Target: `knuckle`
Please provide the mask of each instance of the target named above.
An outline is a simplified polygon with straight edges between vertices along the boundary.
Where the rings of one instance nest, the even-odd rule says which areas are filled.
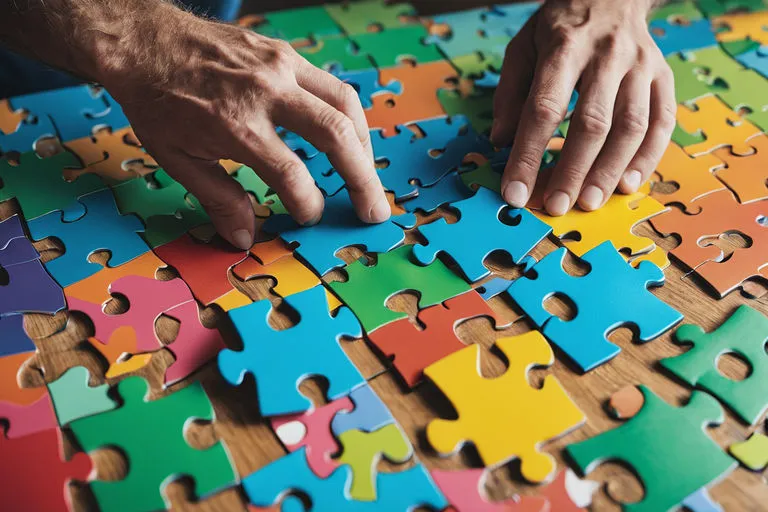
[[[611,118],[607,113],[605,108],[596,104],[585,106],[585,108],[577,118],[579,129],[590,136],[600,137],[607,135],[611,127]]]
[[[582,182],[587,173],[586,170],[572,165],[562,167],[558,172],[559,174],[558,178],[564,185],[564,190],[573,192]]]
[[[551,27],[548,35],[551,42],[551,46],[556,48],[560,51],[568,51],[574,48],[577,44],[577,31],[573,26],[562,24],[558,24],[552,27]]]
[[[295,52],[288,42],[280,40],[274,40],[270,46],[266,49],[264,59],[270,64],[275,67],[281,68],[292,64],[296,55]]]
[[[318,116],[318,122],[320,126],[328,135],[333,144],[338,145],[344,144],[352,139],[357,139],[352,121],[347,117],[332,107],[329,106],[321,111]]]
[[[537,94],[529,104],[529,114],[535,117],[538,121],[546,123],[559,123],[564,117],[566,113],[565,111],[566,107],[552,97],[546,94]]]
[[[300,190],[302,186],[306,184],[306,174],[302,164],[292,159],[286,159],[279,162],[275,165],[280,185],[285,190]]]
[[[341,105],[346,109],[350,109],[354,108],[359,101],[357,92],[355,88],[348,83],[344,82],[339,82],[339,91],[338,95]]]
[[[674,129],[676,125],[676,104],[669,102],[664,102],[661,106],[655,124],[666,133],[671,133]]]
[[[619,117],[620,129],[626,134],[633,136],[642,136],[647,132],[649,120],[648,119],[648,111],[642,108],[643,107],[634,106],[623,111]]]
[[[534,150],[530,149],[526,149],[521,151],[517,159],[518,168],[522,169],[525,173],[533,173],[538,172],[541,164],[540,158]]]

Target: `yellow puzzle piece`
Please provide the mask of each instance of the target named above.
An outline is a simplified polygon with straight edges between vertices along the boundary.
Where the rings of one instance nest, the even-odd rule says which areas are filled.
[[[746,467],[753,471],[761,471],[768,466],[768,437],[759,433],[754,433],[750,438],[742,442],[732,444],[729,448],[729,452],[736,458]]]
[[[682,129],[691,134],[702,133],[706,140],[683,147],[690,156],[697,156],[709,153],[721,147],[731,146],[734,154],[745,155],[753,152],[753,148],[746,141],[762,132],[760,129],[731,109],[717,97],[713,95],[697,98],[694,109],[682,104],[678,105],[677,116],[678,123]]]
[[[413,454],[413,448],[396,423],[392,423],[372,432],[366,432],[359,430],[350,430],[340,434],[338,439],[342,449],[342,454],[337,460],[341,465],[348,464],[351,468],[351,476],[347,484],[347,492],[348,498],[360,501],[374,501],[376,497],[376,472],[377,466],[382,456],[394,463],[406,463]]]
[[[458,414],[458,420],[436,419],[427,426],[427,439],[440,454],[452,454],[463,442],[472,441],[486,467],[499,465],[515,458],[520,458],[522,475],[531,482],[542,482],[551,477],[556,466],[551,456],[538,450],[542,443],[562,435],[584,423],[585,416],[572,401],[553,375],[545,377],[541,389],[532,388],[527,379],[528,370],[535,366],[550,366],[554,361],[553,352],[541,333],[532,331],[521,335],[501,339],[495,344],[509,360],[509,367],[506,373],[498,378],[486,379],[479,374],[479,345],[471,345],[427,367],[424,372],[451,401]]]
[[[637,193],[626,195],[614,194],[602,208],[589,212],[574,208],[563,216],[553,217],[543,212],[532,211],[538,218],[553,228],[553,233],[561,239],[566,247],[579,257],[609,239],[617,249],[629,249],[632,266],[644,260],[651,261],[663,269],[670,265],[666,252],[657,246],[651,239],[634,234],[632,230],[634,226],[667,210],[663,205],[648,195],[651,187],[645,184]],[[575,240],[567,236],[574,233],[579,233]]]
[[[749,39],[763,45],[768,45],[768,12],[760,11],[734,14],[727,14],[712,19],[713,29],[716,29],[716,39],[720,42],[727,42],[740,41],[745,39]]]

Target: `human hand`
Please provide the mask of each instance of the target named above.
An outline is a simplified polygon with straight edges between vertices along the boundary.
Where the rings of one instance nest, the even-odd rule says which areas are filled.
[[[516,207],[524,207],[533,192],[546,144],[564,118],[573,89],[579,91],[579,100],[572,116],[567,139],[543,195],[545,209],[552,215],[563,215],[577,202],[582,209],[593,210],[602,206],[616,189],[623,193],[633,193],[652,174],[668,143],[675,124],[676,105],[673,75],[647,29],[646,16],[654,2],[650,0],[548,0],[508,45],[500,80],[494,99],[494,121],[490,140],[499,148],[514,143],[502,180],[502,194],[507,202]]]
[[[122,106],[142,144],[160,165],[200,201],[220,235],[241,249],[250,249],[255,233],[255,216],[247,193],[218,163],[223,157],[249,165],[276,192],[291,215],[301,224],[313,224],[321,218],[324,199],[301,159],[285,145],[274,129],[279,125],[302,136],[324,153],[345,180],[358,216],[365,222],[381,222],[390,217],[390,208],[374,167],[371,143],[364,113],[353,88],[310,64],[284,42],[267,38],[242,28],[200,19],[162,2],[157,8],[161,12],[143,17],[153,26],[141,28],[117,47],[105,44],[114,55],[106,55],[98,78]]]

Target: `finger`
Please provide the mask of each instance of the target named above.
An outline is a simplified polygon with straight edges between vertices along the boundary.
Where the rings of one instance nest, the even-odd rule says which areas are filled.
[[[564,36],[562,41],[558,40],[551,50],[538,61],[529,95],[523,107],[519,124],[512,149],[502,179],[502,195],[509,204],[515,207],[523,207],[527,203],[534,186],[543,154],[550,139],[559,124],[565,117],[569,101],[584,65],[577,50],[578,46],[572,36],[570,41]]]
[[[493,144],[497,147],[506,147],[512,142],[520,120],[521,113],[533,79],[536,62],[534,43],[535,19],[535,14],[523,27],[519,33],[511,40],[506,49],[499,82],[494,94],[493,121],[490,137]]]
[[[181,184],[198,200],[209,216],[218,233],[231,244],[239,249],[248,250],[253,243],[256,225],[255,215],[249,197],[240,184],[227,174],[226,170],[216,161],[203,160],[180,153],[173,155],[162,155],[163,167],[169,175]]]
[[[373,150],[367,121],[357,93],[353,87],[347,83],[343,82],[334,76],[312,65],[303,58],[297,69],[296,78],[298,85],[343,113],[352,120],[358,138],[369,158],[373,161]]]
[[[588,211],[600,208],[613,193],[621,177],[642,143],[647,131],[649,122],[651,74],[639,70],[628,73],[622,82],[617,98],[612,127],[605,144],[586,178],[577,202],[581,208]]]
[[[581,79],[583,85],[563,149],[550,181],[544,194],[544,205],[549,215],[561,216],[571,209],[580,192],[585,178],[602,148],[612,125],[613,114],[619,87],[626,73],[618,67],[619,59],[606,59],[602,61],[594,61],[585,71]]]
[[[620,192],[629,194],[637,191],[642,184],[647,181],[656,168],[668,145],[676,123],[676,100],[674,90],[674,79],[669,69],[666,65],[651,85],[650,92],[650,114],[648,131],[639,149],[621,178],[618,188]]]
[[[321,151],[327,153],[330,162],[345,181],[353,204],[360,219],[365,222],[376,223],[386,221],[392,212],[372,161],[368,156],[356,134],[352,121],[348,117],[332,106],[306,91],[299,88],[295,91],[284,95],[283,100],[275,106],[274,118],[275,122],[301,135]]]

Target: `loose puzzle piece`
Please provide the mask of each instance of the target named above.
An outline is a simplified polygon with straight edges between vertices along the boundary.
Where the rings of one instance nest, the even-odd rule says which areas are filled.
[[[713,501],[709,495],[707,488],[701,488],[682,501],[682,506],[686,509],[692,512],[724,512],[724,509],[717,503]]]
[[[761,200],[768,199],[768,136],[760,135],[747,141],[756,150],[753,154],[745,156],[739,156],[724,148],[715,151],[715,156],[725,162],[728,166],[716,170],[715,175],[735,193],[740,203],[748,203]]]
[[[730,146],[735,154],[747,154],[753,152],[747,141],[760,133],[760,129],[748,121],[741,118],[737,113],[730,109],[719,99],[715,96],[706,96],[695,101],[695,110],[685,105],[678,105],[677,120],[681,128],[690,134],[702,133],[705,141],[684,146],[685,151],[692,156],[699,156],[710,152],[721,147]]]
[[[664,56],[677,52],[688,51],[717,45],[712,25],[708,19],[701,19],[686,23],[674,22],[663,20],[652,21],[649,26],[652,37]]]
[[[349,397],[354,405],[354,409],[350,411],[339,411],[331,421],[331,430],[336,437],[350,430],[360,430],[366,432],[377,430],[395,421],[387,407],[367,383],[354,389],[349,393]]]
[[[330,283],[330,287],[355,314],[365,330],[369,334],[383,325],[407,317],[407,313],[394,311],[386,307],[387,300],[398,293],[410,290],[419,291],[419,307],[424,309],[471,290],[469,286],[440,261],[425,267],[414,264],[409,257],[412,251],[411,246],[404,246],[390,252],[378,255],[378,260],[375,265],[367,266],[361,261],[356,261],[345,268],[349,281]]]
[[[105,90],[95,90],[89,85],[76,86],[34,93],[10,98],[11,109],[22,109],[38,119],[48,115],[53,122],[60,139],[64,142],[90,136],[95,128],[99,126],[109,126],[116,130],[121,128],[128,127],[129,123],[120,106]]]
[[[0,437],[0,458],[4,462],[0,467],[0,478],[3,482],[0,492],[0,501],[6,510],[35,510],[51,512],[65,512],[73,509],[69,489],[70,482],[74,480],[85,481],[90,478],[92,469],[91,459],[85,454],[77,453],[68,462],[64,457],[62,446],[62,434],[59,429],[53,428],[17,439],[11,440]]]
[[[735,57],[742,65],[759,73],[764,77],[768,78],[768,51],[768,46],[763,46],[757,45],[757,46]]]
[[[426,29],[420,24],[415,24],[395,28],[380,32],[367,32],[350,35],[350,39],[355,43],[362,53],[369,55],[376,68],[382,69],[399,65],[406,59],[411,59],[420,64],[444,60],[436,45],[432,44],[427,41],[429,35]]]
[[[754,12],[738,13],[722,15],[712,19],[713,28],[717,30],[717,41],[724,43],[748,39],[763,45],[768,44],[768,12],[757,10]],[[765,6],[760,2],[760,9],[765,9]]]
[[[37,349],[34,344],[27,334],[24,328],[24,320],[22,314],[9,314],[0,317],[0,331],[2,334],[2,339],[0,339],[0,357],[10,356],[13,355],[33,352]]]
[[[618,460],[629,465],[641,481],[645,492],[642,501],[624,505],[624,509],[631,512],[670,510],[675,508],[687,497],[700,489],[724,478],[736,465],[706,433],[705,426],[721,423],[724,419],[722,410],[713,397],[701,392],[693,392],[689,403],[683,407],[672,407],[643,386],[639,386],[644,398],[644,406],[636,416],[618,427],[581,442],[569,445],[565,450],[581,473],[588,473],[603,462]],[[666,429],[664,435],[659,435],[660,425],[675,425],[670,429]]]
[[[351,430],[339,435],[339,442],[342,447],[342,452],[336,461],[341,465],[349,465],[351,469],[351,479],[348,484],[345,494],[351,499],[361,501],[373,501],[377,500],[376,478],[378,473],[377,467],[382,457],[393,463],[406,463],[413,455],[413,448],[397,424],[392,423],[370,433],[359,430]]]
[[[269,506],[281,502],[281,509],[285,512],[298,512],[306,510],[343,512],[348,511],[352,512],[410,510],[423,506],[428,506],[435,510],[441,510],[447,506],[446,500],[437,488],[424,467],[420,464],[400,473],[379,473],[376,478],[377,499],[373,501],[358,501],[349,499],[344,491],[352,471],[350,467],[340,467],[327,479],[319,479],[307,465],[304,449],[300,449],[273,462],[243,479],[243,486],[250,502],[257,506]],[[295,493],[300,493],[309,498],[310,503],[307,509]]]
[[[366,70],[342,72],[337,74],[337,78],[346,83],[350,84],[357,91],[362,107],[367,109],[372,107],[372,98],[376,95],[388,92],[396,96],[401,94],[403,90],[402,83],[395,79],[388,79],[385,84],[380,81],[379,72],[377,69],[368,69]]]
[[[99,271],[101,264],[88,262],[89,256],[97,251],[106,250],[110,252],[109,264],[114,267],[121,265],[147,252],[149,249],[139,233],[145,230],[140,220],[134,215],[119,215],[111,190],[104,190],[82,197],[81,201],[87,209],[86,215],[73,222],[68,222],[62,212],[52,212],[29,222],[30,235],[37,240],[48,237],[55,237],[64,244],[64,254],[46,263],[45,267],[61,286],[65,287],[77,282]],[[94,237],[94,233],[98,233],[99,237]]]
[[[359,51],[347,37],[329,37],[317,40],[313,46],[297,48],[298,53],[313,65],[327,71],[336,73],[344,71],[352,71],[370,69],[373,65],[370,58],[367,53]]]
[[[352,3],[331,4],[324,6],[331,17],[341,26],[345,33],[352,35],[366,33],[376,29],[386,31],[400,27],[406,22],[408,17],[415,17],[416,11],[410,4],[385,2],[381,0],[365,0]]]
[[[395,81],[401,84],[400,94],[382,93],[371,97],[371,107],[365,110],[367,124],[373,129],[380,128],[382,136],[389,137],[397,135],[398,131],[397,125],[408,124],[415,120],[426,120],[447,114],[440,100],[439,95],[443,88],[452,87],[451,80],[459,80],[456,71],[448,61],[441,60],[428,63],[413,63],[405,62],[397,66],[379,70],[379,80],[383,83]],[[376,156],[392,157],[396,154],[385,155]]]
[[[67,167],[78,167],[77,159],[70,153],[64,152],[43,159],[33,152],[20,154],[19,165],[14,165],[7,159],[0,160],[0,201],[16,198],[20,206],[25,219],[29,221],[55,210],[63,210],[64,221],[74,221],[86,214],[86,208],[82,203],[81,196],[104,189],[104,184],[95,176],[83,176],[72,182],[64,181],[63,170]]]
[[[150,401],[146,399],[149,388],[147,382],[139,377],[128,377],[116,385],[124,404],[117,409],[72,421],[70,427],[81,447],[88,453],[109,446],[118,447],[127,459],[129,472],[124,479],[117,481],[95,481],[90,484],[101,510],[155,510],[168,508],[161,494],[167,484],[186,475],[194,480],[194,494],[201,498],[231,485],[237,480],[224,445],[220,441],[204,451],[191,448],[185,439],[185,431],[195,419],[214,420],[214,411],[201,385],[197,381],[162,398]]]
[[[522,497],[517,496],[498,502],[490,502],[484,494],[485,478],[487,474],[486,469],[469,469],[458,471],[431,470],[431,475],[437,485],[447,498],[453,510],[457,512],[547,512],[560,509],[551,509],[546,498],[534,497]]]
[[[354,407],[349,397],[343,397],[317,408],[313,408],[303,413],[274,417],[270,419],[271,425],[276,434],[288,451],[292,452],[304,447],[307,458],[307,463],[314,474],[321,478],[328,478],[339,465],[338,461],[331,457],[340,450],[339,444],[331,431],[331,423],[338,413],[345,410],[350,411]]]
[[[768,465],[768,437],[759,433],[754,433],[745,441],[732,444],[729,448],[729,452],[746,467],[753,471],[763,471]]]
[[[576,208],[561,216],[553,217],[543,212],[533,212],[539,219],[552,228],[553,234],[559,237],[568,249],[580,257],[608,240],[619,250],[628,250],[633,266],[637,266],[642,261],[651,261],[662,269],[670,265],[665,250],[656,247],[654,241],[649,238],[635,234],[631,231],[639,224],[666,211],[663,205],[648,195],[650,188],[646,186],[639,191],[632,194],[614,194],[607,201],[604,206],[597,210],[587,211]]]
[[[264,17],[276,31],[276,35],[280,38],[289,41],[314,37],[342,36],[341,30],[330,16],[323,6],[314,7],[296,8],[267,13]]]
[[[463,321],[482,316],[495,319],[495,313],[477,292],[473,290],[450,299],[443,303],[423,309],[418,313],[418,321],[425,326],[422,330],[418,328],[407,318],[390,323],[376,330],[369,336],[372,343],[389,358],[393,360],[394,365],[400,375],[411,389],[421,381],[424,368],[467,346],[457,336],[455,329]]]
[[[50,396],[46,393],[33,403],[22,405],[4,401],[0,401],[0,418],[9,424],[6,434],[9,439],[21,438],[46,430],[56,428],[58,425]]]
[[[676,333],[675,339],[678,344],[693,344],[693,348],[679,356],[663,359],[660,364],[691,386],[699,387],[718,398],[739,416],[745,423],[755,424],[768,407],[768,398],[764,392],[768,383],[768,354],[765,349],[768,342],[768,319],[760,312],[742,304],[721,326],[711,333],[705,333],[700,327],[690,324],[681,326]],[[745,379],[737,381],[723,376],[717,369],[718,358],[724,354],[736,354],[747,361],[751,371]]]
[[[768,214],[768,206],[763,202],[756,202],[745,204],[738,203],[729,191],[719,191],[699,199],[691,204],[702,209],[700,214],[688,215],[678,210],[673,210],[651,221],[655,229],[664,235],[677,234],[682,238],[681,244],[669,252],[694,270],[723,296],[737,287],[746,279],[766,273],[768,262],[768,230],[761,222]],[[728,257],[724,259],[723,250],[705,240],[715,238],[728,233],[738,233],[746,236],[751,243],[748,248],[737,249]]]
[[[12,118],[14,123],[18,119],[18,123],[12,126],[12,130],[4,132],[2,125],[4,121],[0,113],[0,153],[7,153],[14,152],[23,153],[33,151],[38,140],[45,138],[56,137],[56,132],[55,127],[48,116],[44,116],[40,118],[30,118],[24,119]],[[2,103],[0,103],[0,110],[2,107]]]
[[[664,283],[664,272],[651,262],[641,262],[636,269],[627,264],[609,241],[584,254],[582,259],[592,267],[587,274],[579,277],[570,275],[562,268],[567,249],[561,248],[547,255],[532,268],[533,275],[519,278],[510,285],[508,292],[536,325],[543,329],[543,333],[567,355],[585,372],[599,366],[617,355],[622,350],[607,339],[607,335],[619,327],[631,325],[635,327],[639,342],[647,342],[657,337],[680,321],[684,316],[658,298],[647,289]],[[542,304],[552,296],[566,297],[575,305],[576,313],[573,319],[565,321],[549,313]]]
[[[499,251],[507,252],[515,263],[519,263],[529,252],[551,232],[551,228],[526,210],[511,208],[496,192],[480,187],[473,197],[451,204],[458,212],[458,220],[450,224],[443,218],[417,228],[427,241],[427,245],[413,245],[413,254],[417,261],[423,265],[432,264],[439,253],[445,253],[454,260],[469,282],[474,282],[488,275],[491,271],[482,264],[490,254]]]
[[[300,226],[288,215],[279,215],[270,217],[262,228],[268,233],[279,233],[284,242],[300,244],[295,251],[321,276],[333,269],[345,265],[344,261],[336,256],[336,252],[344,247],[357,246],[362,247],[366,252],[384,253],[401,244],[405,238],[403,229],[413,227],[416,222],[415,216],[411,214],[391,217],[388,221],[378,224],[367,224],[360,221],[355,212],[346,188],[335,195],[326,198],[324,211],[320,222],[313,226]]]
[[[8,99],[2,99],[0,102],[0,134],[9,134],[17,130],[20,124],[25,120],[26,116],[23,110],[15,110],[11,107]]]
[[[94,386],[89,386],[90,373],[84,366],[76,366],[68,370],[56,380],[47,384],[48,389],[58,420],[58,425],[65,426],[77,419],[115,409],[117,405],[108,395],[109,386],[105,384]]]
[[[505,375],[489,380],[479,374],[479,346],[471,345],[426,368],[424,372],[450,400],[459,415],[457,420],[436,419],[428,424],[426,434],[430,443],[439,453],[447,455],[466,442],[472,442],[486,467],[494,467],[514,458],[520,458],[522,476],[533,483],[548,480],[556,466],[552,457],[540,451],[541,444],[580,426],[585,420],[584,415],[571,400],[553,375],[546,376],[540,389],[532,388],[528,381],[528,371],[535,366],[551,366],[554,361],[553,352],[539,331],[531,331],[522,335],[497,340],[496,346],[508,359],[509,365]]]
[[[267,322],[272,306],[267,299],[229,311],[229,315],[243,342],[244,351],[224,350],[219,354],[218,361],[221,374],[231,385],[241,385],[246,373],[250,373],[255,377],[260,411],[265,416],[302,412],[307,410],[311,403],[297,390],[302,381],[313,376],[322,376],[329,381],[327,394],[329,399],[337,399],[363,383],[364,379],[347,357],[339,344],[342,336],[357,337],[362,335],[359,325],[352,312],[345,308],[340,308],[334,318],[327,310],[324,287],[319,286],[284,299],[286,303],[299,313],[300,320],[295,326],[279,331],[272,328]],[[287,349],[294,355],[290,358],[284,357]]]
[[[0,317],[10,314],[27,313],[40,313],[53,314],[65,308],[66,304],[63,291],[47,271],[39,259],[35,259],[30,261],[3,266],[2,269],[6,275],[7,282],[0,285]],[[29,240],[16,240],[13,244],[29,244]]]
[[[677,203],[689,209],[694,201],[708,194],[719,191],[725,188],[722,182],[715,178],[712,172],[724,168],[725,164],[719,157],[723,151],[730,155],[730,149],[724,148],[717,151],[713,154],[705,154],[693,159],[678,145],[672,141],[667,147],[661,160],[657,166],[656,173],[659,181],[676,185],[677,189],[673,192],[669,193],[657,191],[662,187],[654,186],[651,190],[651,197],[666,205]]]

